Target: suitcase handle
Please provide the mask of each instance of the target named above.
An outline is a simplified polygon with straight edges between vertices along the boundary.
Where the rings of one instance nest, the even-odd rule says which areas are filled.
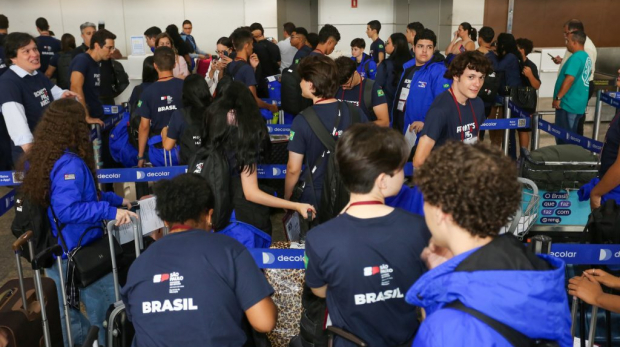
[[[12,244],[12,248],[15,253],[21,253],[22,247],[24,245],[31,239],[33,235],[33,231],[29,230],[27,232],[23,234]]]
[[[55,255],[59,257],[63,255],[63,248],[57,244],[53,246],[45,249],[33,257],[32,264],[32,269],[36,271],[44,268],[43,264],[51,255]]]
[[[523,147],[521,149],[521,156],[528,162],[534,165],[543,166],[547,165],[550,166],[563,166],[565,165],[584,166],[588,165],[593,166],[600,166],[600,161],[596,162],[587,162],[557,161],[553,161],[535,160],[530,156],[530,151]]]

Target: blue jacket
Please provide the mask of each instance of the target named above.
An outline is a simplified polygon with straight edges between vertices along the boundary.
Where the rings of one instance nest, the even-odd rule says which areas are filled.
[[[363,77],[365,77],[374,80],[377,72],[377,65],[374,61],[371,56],[370,56],[365,53],[361,53],[363,54],[361,62],[357,68],[357,72]],[[356,61],[356,57],[351,57],[352,60]]]
[[[269,248],[271,244],[271,236],[259,229],[249,224],[237,221],[233,215],[231,218],[231,223],[225,228],[217,232],[217,233],[226,235],[235,239],[249,249],[256,248]]]
[[[90,229],[83,238],[81,245],[86,245],[102,237],[103,233],[103,220],[111,220],[116,218],[116,206],[122,205],[123,198],[111,192],[102,192],[99,200],[94,180],[90,171],[85,162],[75,154],[70,152],[65,152],[55,163],[50,174],[51,183],[50,194],[51,205],[57,217],[62,230],[62,234],[69,250],[76,247],[81,236],[86,230]],[[57,237],[57,229],[49,207],[48,214],[54,236]],[[59,237],[58,244],[63,245]]]
[[[406,105],[404,119],[405,128],[415,121],[419,121],[424,122],[426,114],[435,98],[451,86],[452,80],[444,78],[446,68],[443,62],[435,62],[431,59],[415,73],[412,79]],[[399,86],[403,83],[403,79],[407,70],[416,65],[416,60],[413,59],[404,64]],[[395,95],[392,108],[394,113],[399,99],[399,95]],[[404,133],[406,129],[400,129]]]
[[[389,197],[385,199],[385,204],[392,207],[397,207],[405,210],[412,213],[424,216],[423,206],[424,202],[423,195],[416,186],[410,187],[408,185],[404,184],[399,192],[396,196]]]
[[[507,347],[511,346],[502,336],[490,327],[467,313],[451,309],[441,309],[444,305],[458,299],[467,307],[471,307],[501,322],[530,337],[556,341],[563,347],[573,346],[570,331],[571,320],[565,286],[565,266],[563,261],[546,255],[538,255],[552,267],[552,269],[536,267],[533,271],[517,270],[498,270],[504,263],[529,262],[522,244],[510,234],[498,237],[488,245],[458,255],[423,275],[409,290],[406,296],[407,303],[425,308],[427,317],[418,330],[413,346],[484,346]],[[472,270],[471,265],[489,268],[493,269]],[[466,267],[456,268],[467,260]],[[475,254],[484,250],[485,257],[479,257],[481,253]],[[489,251],[495,249],[489,259]],[[488,248],[492,243],[494,248]]]

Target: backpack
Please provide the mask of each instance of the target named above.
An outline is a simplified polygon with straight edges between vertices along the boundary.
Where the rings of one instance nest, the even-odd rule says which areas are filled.
[[[372,94],[375,81],[367,77],[364,79],[366,82],[364,85],[363,96],[364,102],[366,106],[366,111],[368,116],[368,120],[371,121],[375,121],[377,118],[374,112],[372,105]]]
[[[282,71],[281,80],[281,105],[283,110],[287,113],[297,115],[307,108],[312,106],[312,100],[303,97],[300,85],[301,79],[296,69],[297,65],[295,64]]]
[[[225,70],[224,68],[224,73],[221,79],[219,80],[218,85],[218,90],[222,90],[226,85],[234,81],[234,77],[239,70],[240,70],[243,65],[244,64],[240,63],[229,73],[229,71],[228,66]]]
[[[225,155],[211,146],[201,147],[189,161],[188,172],[197,174],[205,178],[212,193],[214,198],[214,210],[212,218],[213,227],[215,231],[224,230],[230,223],[230,219],[233,209],[231,182],[231,176],[228,161]]]
[[[141,118],[137,113],[137,103],[129,105],[130,111],[130,115],[128,124],[127,129],[129,137],[129,143],[138,150],[139,147],[139,139],[138,141],[139,133],[139,129]],[[141,84],[135,87],[137,90],[137,96],[136,100],[139,102],[141,95],[143,91],[143,85]]]
[[[115,161],[123,165],[123,167],[129,168],[137,166],[138,162],[137,158],[138,154],[137,148],[131,145],[129,139],[129,131],[127,130],[129,121],[129,113],[125,112],[122,120],[114,127],[110,133],[109,148],[110,154]]]
[[[595,244],[620,244],[620,205],[617,204],[615,200],[609,199],[597,209],[593,210],[588,219],[586,226],[582,235],[584,242]]]
[[[186,108],[182,108],[181,112],[184,119],[187,124],[178,142],[180,149],[179,161],[181,165],[186,165],[188,161],[198,150],[201,146],[202,142],[202,138],[203,124],[196,124],[192,119],[190,113]]]
[[[112,82],[112,88],[115,93],[114,97],[118,97],[130,84],[128,75],[125,71],[123,65],[115,60],[110,59],[112,63],[114,78]]]
[[[350,195],[343,183],[338,171],[335,155],[327,155],[326,172],[324,179],[319,208],[317,212],[318,222],[323,223],[337,216],[348,203]],[[335,154],[336,141],[331,134],[325,127],[312,107],[303,111],[301,114],[309,124],[313,132],[320,140],[328,154]],[[348,109],[351,120],[351,125],[360,122],[360,116],[355,106],[348,103],[340,102],[339,107],[340,111],[345,104]],[[313,167],[319,167],[322,163],[324,156],[320,156],[315,163]],[[335,130],[340,122],[341,118],[339,115],[336,119],[334,127]],[[311,189],[315,189],[313,183]]]
[[[14,209],[15,211],[15,216],[11,225],[11,230],[14,236],[18,238],[30,230],[34,233],[32,237],[35,255],[59,242],[53,236],[50,223],[47,213],[47,208],[41,206],[33,202],[18,190],[16,196]],[[31,258],[28,246],[20,252],[22,256],[30,262]],[[54,262],[54,258],[50,257],[44,261],[43,266],[47,268],[51,267]]]
[[[492,103],[494,104],[499,91],[500,83],[502,77],[499,72],[492,72],[485,76],[483,85],[479,91],[478,96],[486,103]]]
[[[72,59],[72,52],[64,52],[60,53],[57,65],[57,85],[62,89],[70,89],[70,74],[71,76],[70,66]]]

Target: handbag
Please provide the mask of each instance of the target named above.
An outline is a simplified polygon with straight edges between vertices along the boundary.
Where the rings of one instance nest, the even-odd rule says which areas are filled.
[[[537,100],[538,96],[536,90],[532,87],[526,86],[528,87],[514,87],[510,88],[510,96],[513,103],[517,106],[525,110],[536,110]]]

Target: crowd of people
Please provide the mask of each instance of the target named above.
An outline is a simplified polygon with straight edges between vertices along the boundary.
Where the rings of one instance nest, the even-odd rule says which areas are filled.
[[[362,37],[351,41],[351,57],[330,58],[341,37],[336,26],[325,24],[316,35],[291,23],[283,24],[284,41],[267,39],[259,22],[218,39],[214,56],[197,47],[189,19],[182,26],[152,27],[143,33],[153,53],[144,60],[142,81],[131,94],[127,128],[137,167],[166,165],[166,152],[175,152],[173,163],[188,165],[188,173],[153,185],[158,213],[171,233],[153,243],[132,265],[121,294],[135,331],[134,346],[175,346],[180,345],[239,346],[264,339],[263,333],[273,330],[278,318],[272,289],[240,238],[243,233],[272,235],[270,208],[296,211],[302,221],[321,216],[306,236],[306,272],[300,336],[290,341],[292,346],[326,346],[326,322],[355,335],[371,346],[431,346],[514,345],[506,330],[524,339],[572,347],[564,262],[552,257],[530,253],[512,234],[498,234],[522,203],[515,163],[497,149],[497,135],[491,130],[491,145],[481,143],[480,125],[488,118],[502,117],[502,106],[480,93],[503,95],[541,88],[536,65],[526,58],[533,49],[533,41],[502,32],[495,38],[494,29],[462,23],[444,53],[437,50],[437,35],[418,21],[381,41],[381,22],[370,21],[365,32],[372,41],[368,54]],[[60,271],[75,275],[68,255],[103,236],[102,220],[116,220],[117,226],[131,222],[130,202],[111,192],[99,192],[88,124],[103,124],[103,108],[119,85],[113,59],[119,55],[113,33],[86,21],[80,28],[84,44],[78,47],[70,33],[54,40],[44,17],[35,22],[40,36],[8,31],[8,19],[0,14],[0,144],[4,168],[26,172],[21,190],[29,199],[47,209],[52,231],[65,252],[61,269],[54,265],[45,272],[57,282]],[[562,64],[554,92],[557,125],[577,133],[593,88],[591,81],[596,53],[579,20],[569,20],[563,27],[568,54],[553,60]],[[263,112],[278,113],[279,106],[264,100],[270,95],[266,77],[282,74],[282,108],[286,109],[284,89],[293,90],[306,106],[293,116],[283,197],[258,182],[258,164],[268,160],[271,143]],[[67,279],[73,342],[82,343],[90,324],[100,326],[100,344],[105,344],[103,321],[115,294],[110,273],[85,287]],[[600,177],[590,193],[594,209],[620,186],[620,112],[610,124],[603,151]],[[618,312],[619,298],[602,293],[600,284],[618,289],[619,279],[598,268],[570,280],[567,293]],[[414,166],[413,187],[405,183],[404,166]],[[331,215],[322,212],[344,198],[348,202]],[[519,146],[527,147],[530,134],[519,130]],[[203,76],[195,73],[206,59],[211,61]],[[336,336],[334,346],[347,346],[351,343]],[[336,185],[341,184],[348,194],[344,196]],[[82,302],[88,318],[79,311]]]

